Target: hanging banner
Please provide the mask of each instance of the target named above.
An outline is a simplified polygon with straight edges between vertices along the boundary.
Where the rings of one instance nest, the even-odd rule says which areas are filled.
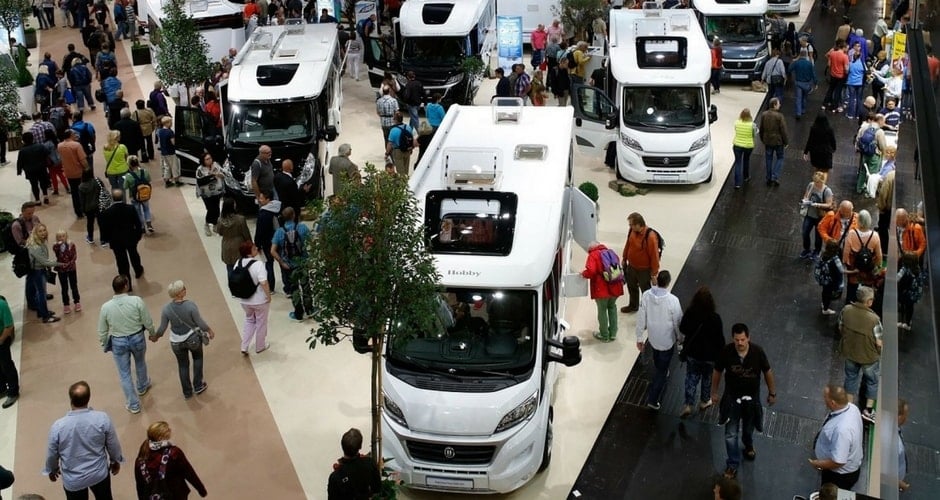
[[[906,51],[906,34],[899,31],[895,31],[893,36],[892,47],[891,62],[896,61],[901,59],[904,55]]]
[[[498,66],[504,69],[506,75],[510,75],[512,64],[522,63],[523,59],[523,39],[522,16],[497,16],[497,35],[498,57]]]
[[[374,14],[378,17],[378,13],[376,9],[376,2],[373,0],[364,0],[360,1],[356,1],[355,8],[356,17],[354,25],[357,25],[359,21],[369,18],[370,16]]]

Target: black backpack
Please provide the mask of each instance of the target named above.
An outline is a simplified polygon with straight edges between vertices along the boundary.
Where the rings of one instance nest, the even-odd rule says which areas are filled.
[[[398,140],[398,148],[400,151],[409,152],[413,150],[414,137],[412,132],[408,126],[403,124],[395,126],[400,129],[400,134]]]
[[[250,267],[258,261],[252,259],[248,261],[247,265],[243,266],[240,259],[228,273],[228,284],[230,292],[235,298],[247,299],[253,296],[259,284],[255,282],[250,272]]]
[[[284,252],[288,261],[290,261],[301,256],[303,251],[303,241],[298,232],[296,224],[295,224],[294,228],[289,231],[285,230],[285,235]]]
[[[643,245],[645,245],[649,238],[651,232],[656,234],[658,241],[658,248],[659,256],[661,257],[665,246],[665,242],[663,238],[660,233],[656,230],[652,228],[648,228],[644,236],[644,240]]]
[[[875,232],[872,232],[869,237],[858,251],[853,251],[854,267],[858,270],[867,273],[872,272],[876,266],[874,255],[872,251],[868,246]],[[856,228],[855,232],[861,242],[860,232]]]
[[[17,218],[0,228],[0,234],[2,237],[4,249],[13,255],[12,268],[16,277],[20,278],[29,273],[31,267],[29,255],[27,249],[23,246],[19,245],[13,235],[13,224],[19,220],[19,229],[22,233],[24,242],[28,235],[24,227],[25,222],[21,218]]]

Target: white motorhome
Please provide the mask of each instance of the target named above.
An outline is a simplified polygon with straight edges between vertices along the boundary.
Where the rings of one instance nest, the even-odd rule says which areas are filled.
[[[502,16],[518,16],[522,18],[523,38],[523,44],[531,44],[531,33],[541,24],[548,27],[557,16],[551,8],[558,7],[560,2],[557,0],[497,0],[497,15]]]
[[[209,57],[211,61],[219,61],[223,56],[227,56],[230,48],[240,48],[246,41],[242,10],[244,6],[225,0],[184,0],[184,9],[193,19],[197,27],[209,46]],[[162,20],[164,16],[164,6],[169,0],[144,0],[139,2],[141,12],[137,15],[141,20],[146,20],[148,24],[152,61],[156,63],[161,41]]]
[[[429,95],[440,93],[445,103],[471,104],[480,83],[481,75],[470,75],[465,68],[465,59],[478,58],[485,64],[496,45],[496,0],[410,0],[403,3],[399,18],[393,20],[393,32],[390,38],[371,37],[366,44],[365,61],[369,68],[370,84],[378,89],[386,70],[396,74],[402,86],[406,81],[403,75],[412,70]]]
[[[768,11],[784,14],[796,14],[800,13],[801,7],[801,0],[768,0]]]
[[[553,431],[553,397],[560,363],[571,367],[580,361],[580,339],[566,335],[566,297],[586,295],[586,281],[569,269],[572,239],[585,248],[596,236],[595,204],[572,185],[572,109],[551,107],[523,108],[520,100],[513,98],[510,106],[452,106],[409,182],[423,214],[426,240],[441,278],[442,319],[443,331],[427,332],[399,346],[389,343],[383,365],[384,414],[382,419],[383,455],[395,457],[386,463],[412,488],[471,493],[509,492],[525,484],[550,463]]]
[[[311,196],[321,197],[327,189],[324,170],[328,157],[327,141],[334,141],[341,130],[342,72],[337,30],[334,24],[307,24],[298,19],[293,19],[283,26],[258,27],[236,56],[228,79],[218,84],[221,97],[225,163],[236,178],[242,178],[263,144],[272,147],[272,162],[277,170],[284,159],[291,159],[304,181],[312,182]],[[183,162],[195,162],[205,145],[199,125],[200,109],[178,106],[176,112],[177,151]]]
[[[608,91],[590,86],[574,86],[572,98],[576,119],[575,140],[583,150],[597,152],[606,150],[609,164],[615,165],[617,177],[638,183],[660,183],[675,184],[711,182],[713,167],[709,124],[718,118],[715,105],[709,105],[710,52],[692,11],[687,9],[663,10],[649,2],[643,10],[619,9],[611,10],[609,28]]]
[[[693,0],[692,4],[698,15],[701,27],[709,44],[717,37],[722,43],[723,72],[721,77],[726,80],[738,80],[746,82],[760,79],[764,64],[769,57],[770,46],[764,17],[768,9],[768,0]]]

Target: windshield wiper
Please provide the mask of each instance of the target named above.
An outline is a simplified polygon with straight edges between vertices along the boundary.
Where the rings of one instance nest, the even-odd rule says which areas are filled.
[[[516,382],[520,382],[523,380],[517,375],[513,374],[509,372],[491,371],[487,370],[482,370],[480,371],[476,371],[476,373],[479,373],[496,376],[507,378],[510,378]]]
[[[289,139],[282,141],[286,144],[292,145],[303,146],[309,145],[309,143],[307,142],[302,142],[298,140]]]
[[[409,363],[428,372],[446,377],[456,381],[462,381],[462,378],[445,370],[432,367],[428,364],[426,362],[420,361],[406,354],[395,353],[394,356],[405,360]]]

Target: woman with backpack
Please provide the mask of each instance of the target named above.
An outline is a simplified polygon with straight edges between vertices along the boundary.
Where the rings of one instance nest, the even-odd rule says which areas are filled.
[[[857,229],[850,230],[845,238],[842,259],[845,266],[845,274],[848,280],[846,291],[846,305],[856,301],[856,292],[861,284],[877,289],[883,273],[882,265],[883,259],[882,247],[879,236],[872,226],[872,218],[868,210],[859,210],[857,218]]]
[[[259,256],[259,248],[250,240],[242,243],[239,247],[240,258],[236,261],[233,268],[229,270],[229,287],[240,303],[245,313],[245,321],[241,339],[240,349],[243,356],[247,356],[250,343],[255,339],[255,351],[257,355],[268,349],[269,345],[266,340],[268,318],[271,299],[271,291],[267,277],[267,271]],[[247,283],[249,278],[253,285],[254,292],[249,295],[239,297],[235,292],[235,283]]]
[[[898,329],[911,331],[913,309],[915,303],[919,301],[923,294],[923,283],[921,275],[920,260],[915,252],[903,252],[897,277],[898,309]]]
[[[127,158],[128,166],[128,171],[123,177],[123,188],[136,211],[141,222],[141,225],[146,227],[146,232],[155,233],[152,223],[152,217],[149,205],[149,201],[151,197],[151,177],[147,170],[141,167],[137,156],[132,155]]]
[[[125,189],[124,176],[129,170],[127,161],[128,155],[128,151],[125,145],[120,144],[120,131],[113,130],[109,132],[107,143],[103,150],[103,154],[106,165],[105,173],[110,183],[112,189]]]
[[[725,343],[722,320],[716,309],[714,298],[707,286],[700,286],[684,313],[679,328],[685,339],[679,354],[680,361],[687,362],[685,382],[684,405],[680,417],[685,418],[692,414],[697,389],[701,386],[698,409],[703,412],[712,405],[711,398],[712,371],[719,354]]]
[[[610,249],[595,240],[589,246],[585,269],[581,272],[581,276],[590,281],[590,289],[591,299],[595,301],[599,326],[599,331],[594,333],[594,337],[602,342],[613,342],[616,338],[618,327],[618,313],[616,304],[617,298],[624,294],[624,279],[623,270],[620,266],[621,260],[615,251]]]
[[[839,257],[840,249],[838,240],[828,240],[825,245],[825,249],[814,267],[814,276],[818,284],[822,286],[821,297],[821,311],[823,315],[833,315],[837,313],[830,308],[832,301],[838,299],[842,295],[844,288],[844,269],[840,255]]]
[[[801,259],[811,258],[815,260],[819,255],[822,248],[822,238],[816,229],[820,221],[830,210],[834,210],[834,196],[830,187],[826,185],[826,174],[818,171],[813,174],[812,180],[808,185],[801,200],[800,212],[803,217],[802,229],[801,233],[802,237],[803,250],[800,255]],[[810,233],[815,233],[815,245],[812,254],[810,250]]]

